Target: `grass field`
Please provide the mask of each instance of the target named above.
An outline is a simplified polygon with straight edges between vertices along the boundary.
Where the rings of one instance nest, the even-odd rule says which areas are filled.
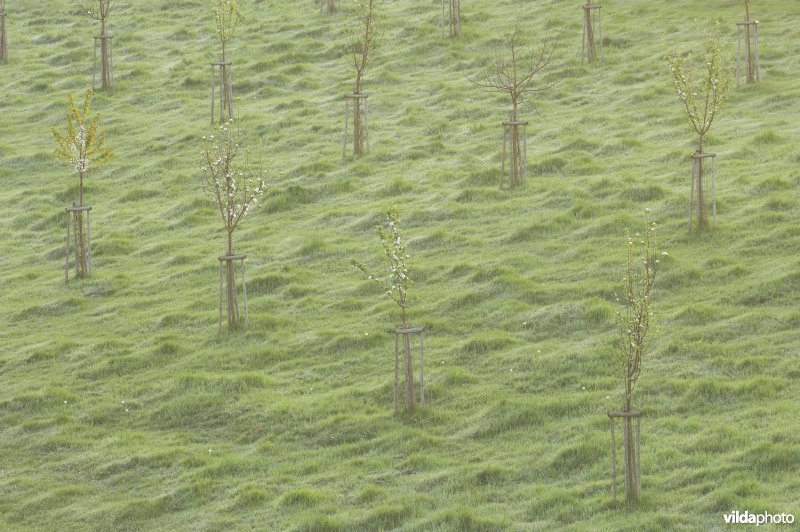
[[[77,197],[77,176],[53,158],[50,128],[63,125],[68,91],[78,95],[91,83],[92,37],[99,29],[67,0],[12,0],[7,6],[11,62],[0,66],[0,346],[0,529],[551,530],[721,529],[730,510],[800,514],[800,210],[799,3],[787,0],[754,0],[764,81],[733,91],[706,149],[717,153],[717,230],[696,235],[685,228],[694,134],[682,118],[663,54],[699,42],[717,21],[728,60],[736,56],[735,22],[744,18],[741,1],[604,1],[605,66],[580,65],[581,2],[463,1],[463,37],[453,40],[440,38],[438,0],[387,2],[388,32],[364,81],[370,96],[370,154],[341,157],[343,94],[352,91],[353,71],[344,55],[349,1],[334,16],[319,15],[317,2],[241,1],[247,19],[229,51],[241,128],[253,147],[261,137],[272,187],[236,234],[236,251],[247,254],[250,327],[230,335],[217,336],[217,256],[224,252],[225,231],[200,187],[201,137],[209,131],[209,66],[217,51],[208,2],[201,0],[118,2],[111,18],[117,88],[94,98],[118,157],[87,179],[87,202],[93,205],[93,278],[64,284],[64,207]],[[635,403],[642,411],[642,502],[631,510],[610,501],[608,410],[619,408],[624,393],[621,373],[611,362],[616,292],[622,289],[625,229],[642,227],[646,207],[658,223],[661,249],[668,251],[655,290],[658,337],[639,382]],[[517,15],[534,41],[548,30],[561,35],[552,73],[564,80],[526,105],[530,178],[512,192],[497,190],[506,104],[467,82],[513,28]],[[352,257],[379,268],[381,256],[373,228],[388,204],[397,203],[411,252],[418,299],[410,321],[426,326],[426,406],[416,414],[391,417],[393,328],[399,320],[397,309],[349,265]]]

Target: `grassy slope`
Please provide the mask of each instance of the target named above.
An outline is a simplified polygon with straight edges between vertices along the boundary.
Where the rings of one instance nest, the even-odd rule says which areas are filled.
[[[80,92],[91,78],[91,36],[96,32],[66,0],[19,0],[8,5],[12,63],[0,66],[1,285],[0,526],[30,528],[245,528],[249,526],[310,529],[449,528],[477,529],[722,527],[722,514],[732,509],[800,513],[798,392],[800,247],[797,58],[799,5],[792,1],[761,2],[763,84],[735,92],[710,141],[718,162],[718,231],[702,236],[687,235],[685,223],[692,134],[680,118],[662,55],[668,44],[697,40],[717,17],[729,54],[735,53],[733,22],[742,18],[739,2],[607,2],[605,9],[606,67],[579,65],[580,9],[568,1],[525,2],[522,16],[534,39],[546,29],[561,30],[559,68],[567,79],[528,108],[530,180],[513,193],[497,191],[502,103],[465,82],[513,24],[517,2],[465,2],[463,39],[439,40],[438,2],[403,0],[389,3],[390,30],[365,83],[370,94],[372,153],[360,159],[341,158],[342,94],[352,89],[340,31],[348,12],[321,17],[312,2],[243,1],[248,19],[232,48],[234,87],[249,132],[262,137],[275,189],[238,233],[238,251],[248,254],[251,327],[245,333],[216,337],[216,256],[223,251],[223,232],[199,187],[200,139],[208,123],[208,65],[215,50],[206,1],[120,2],[112,18],[118,91],[95,98],[118,158],[106,169],[89,175],[88,198],[94,206],[94,278],[63,285],[63,207],[76,195],[76,179],[52,158],[48,128],[62,123],[67,91]],[[669,259],[657,286],[660,337],[640,382],[638,404],[645,413],[643,440],[643,503],[629,512],[610,504],[607,411],[621,402],[621,382],[607,358],[613,338],[613,295],[621,283],[624,227],[640,225],[644,207],[652,208]],[[416,416],[390,417],[390,326],[398,320],[395,310],[348,266],[350,256],[378,265],[379,252],[372,228],[387,203],[398,202],[414,259],[420,301],[412,319],[427,326],[428,406]]]

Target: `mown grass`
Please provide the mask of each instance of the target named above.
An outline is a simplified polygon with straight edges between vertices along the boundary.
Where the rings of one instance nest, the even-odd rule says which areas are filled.
[[[764,82],[735,91],[709,142],[718,159],[718,228],[706,234],[687,233],[685,217],[693,136],[681,119],[662,54],[670,47],[698,41],[717,19],[729,59],[735,51],[734,22],[742,16],[737,2],[604,3],[605,66],[580,65],[580,7],[559,1],[464,3],[464,37],[453,41],[438,38],[438,2],[391,1],[385,42],[369,72],[371,154],[341,157],[342,94],[353,89],[342,36],[348,6],[332,17],[319,15],[314,3],[243,2],[248,17],[231,49],[238,112],[249,143],[262,139],[273,187],[236,236],[236,250],[248,255],[250,328],[228,336],[216,336],[217,259],[225,239],[210,204],[199,189],[200,137],[208,130],[208,65],[216,50],[204,1],[118,3],[111,20],[118,89],[95,100],[118,156],[108,168],[88,175],[87,198],[93,204],[94,278],[63,285],[63,207],[77,195],[76,179],[53,159],[49,128],[62,123],[67,92],[81,92],[91,80],[91,37],[96,31],[67,0],[9,4],[10,64],[0,66],[0,200],[2,204],[0,406],[0,523],[6,528],[375,530],[382,529],[720,529],[729,510],[799,514],[798,392],[800,247],[797,58],[799,5],[785,1],[758,4]],[[643,502],[631,510],[610,502],[607,410],[619,407],[623,387],[612,354],[615,291],[620,290],[624,227],[639,227],[649,207],[670,258],[663,263],[655,297],[659,335],[640,382],[636,404],[643,410]],[[527,105],[530,178],[513,193],[497,191],[504,104],[467,83],[520,14],[533,40],[549,29],[561,35],[554,75],[565,79]],[[395,309],[349,266],[351,256],[377,266],[380,257],[373,229],[384,206],[398,203],[413,258],[419,300],[411,319],[426,326],[426,407],[415,415],[391,416],[391,327],[399,321]]]

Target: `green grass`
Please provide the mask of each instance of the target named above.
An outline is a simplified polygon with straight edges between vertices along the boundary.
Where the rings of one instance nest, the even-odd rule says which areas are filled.
[[[733,57],[740,2],[609,2],[604,5],[605,67],[580,65],[580,5],[556,0],[465,2],[462,39],[440,40],[437,0],[388,2],[389,31],[364,81],[370,96],[370,154],[341,157],[342,94],[353,90],[342,31],[349,11],[322,16],[313,2],[244,1],[246,20],[230,50],[235,94],[248,140],[262,139],[273,186],[236,235],[236,251],[247,254],[250,328],[227,336],[216,336],[217,257],[224,249],[224,231],[200,187],[201,139],[209,124],[208,65],[216,51],[207,1],[120,2],[111,17],[117,90],[94,99],[118,158],[87,178],[87,199],[93,206],[94,278],[63,284],[64,208],[77,194],[77,178],[51,156],[50,127],[62,125],[67,92],[80,93],[91,80],[91,42],[97,30],[66,0],[8,4],[11,63],[0,67],[0,244],[0,378],[0,527],[15,529],[249,529],[341,530],[718,529],[729,510],[800,514],[798,501],[800,358],[800,170],[798,164],[800,4],[784,0],[754,4],[761,25],[762,84],[736,90],[709,140],[717,162],[718,227],[705,235],[688,234],[686,217],[693,134],[681,118],[663,55],[668,48],[698,41],[717,18],[728,58]],[[655,289],[659,334],[640,381],[636,402],[645,415],[642,435],[643,501],[631,510],[610,502],[608,410],[621,405],[622,381],[609,359],[614,338],[614,299],[624,268],[624,229],[640,227],[650,207],[668,253]],[[519,12],[533,40],[550,28],[561,35],[554,73],[565,80],[526,106],[530,177],[514,192],[497,190],[504,102],[474,89],[466,80],[488,58]],[[411,321],[426,325],[426,407],[415,415],[391,416],[391,328],[399,321],[396,309],[350,267],[351,256],[377,267],[381,253],[373,230],[383,207],[398,203],[421,297]]]

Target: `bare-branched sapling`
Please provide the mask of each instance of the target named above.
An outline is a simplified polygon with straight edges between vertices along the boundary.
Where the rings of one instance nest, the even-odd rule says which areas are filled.
[[[526,122],[520,122],[519,109],[528,95],[547,90],[554,86],[560,79],[545,81],[540,79],[551,64],[556,43],[548,34],[543,37],[537,51],[529,45],[518,22],[512,34],[505,39],[505,45],[486,66],[484,72],[475,78],[468,78],[470,82],[484,92],[497,93],[508,96],[510,106],[509,119],[505,124],[506,136],[510,138],[510,155],[509,188],[513,188],[521,182],[526,168],[525,139],[520,136],[521,130],[524,136]],[[504,183],[501,176],[501,189]]]
[[[116,0],[82,0],[80,5],[89,17],[100,22],[101,26],[101,31],[99,36],[95,37],[95,50],[99,40],[101,55],[100,67],[101,80],[101,88],[105,90],[113,89],[112,37],[108,32],[108,20]]]
[[[233,107],[231,63],[227,58],[227,48],[236,35],[236,31],[243,18],[237,0],[211,0],[211,9],[215,24],[216,34],[220,44],[220,60],[211,63],[211,120],[213,125],[215,98],[214,94],[215,76],[215,68],[219,68],[220,114],[220,124],[235,117]]]

